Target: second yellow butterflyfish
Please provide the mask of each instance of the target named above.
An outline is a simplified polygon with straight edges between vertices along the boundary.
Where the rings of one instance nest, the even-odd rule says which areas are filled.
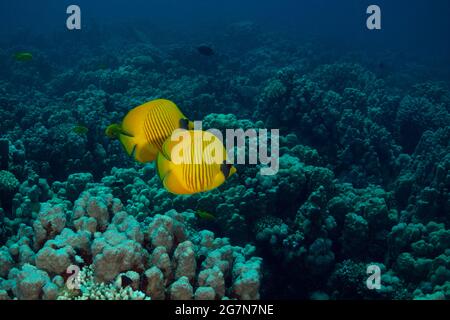
[[[191,194],[203,192],[215,189],[221,185],[236,172],[236,168],[231,164],[227,164],[227,153],[222,141],[210,132],[195,130],[178,130],[171,138],[167,139],[163,146],[163,151],[158,154],[156,165],[158,174],[165,188],[170,192],[176,194]]]

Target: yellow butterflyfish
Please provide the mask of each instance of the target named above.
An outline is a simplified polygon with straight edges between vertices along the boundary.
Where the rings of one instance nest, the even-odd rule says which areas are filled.
[[[174,103],[168,100],[162,99],[152,101],[148,102],[131,110],[124,118],[121,124],[112,124],[106,129],[105,134],[109,137],[119,139],[128,154],[133,157],[138,162],[145,163],[154,161],[161,150],[164,142],[171,135],[174,130],[181,128],[188,129],[193,128],[193,124],[188,120]]]
[[[195,130],[179,130],[164,143],[162,152],[158,154],[157,159],[156,166],[158,174],[165,188],[170,192],[176,194],[191,194],[213,190],[221,185],[236,172],[236,168],[231,164],[227,164],[227,153],[222,141],[210,132]]]

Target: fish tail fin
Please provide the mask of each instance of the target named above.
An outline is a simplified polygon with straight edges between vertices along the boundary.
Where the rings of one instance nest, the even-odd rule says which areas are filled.
[[[110,125],[106,128],[105,133],[109,138],[114,139],[119,139],[120,135],[124,135],[129,137],[133,137],[133,135],[124,130],[120,124],[115,123]]]
[[[105,131],[105,135],[111,139],[117,139],[119,138],[120,130],[121,127],[120,124],[112,124],[108,126]]]
[[[133,156],[136,151],[136,146],[137,148],[136,142],[132,135],[125,131],[120,124],[111,124],[106,128],[105,132],[106,136],[110,138],[111,139],[115,139],[119,140],[126,151],[128,155]]]

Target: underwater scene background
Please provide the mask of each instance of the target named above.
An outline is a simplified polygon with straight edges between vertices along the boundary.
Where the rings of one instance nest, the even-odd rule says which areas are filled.
[[[287,1],[54,1],[0,1],[0,299],[450,299],[450,42],[449,1]],[[139,164],[125,153],[120,143],[105,136],[107,125],[120,122],[132,108],[158,98],[173,100],[190,120],[203,120],[203,127],[223,129],[275,128],[280,130],[279,172],[271,176],[260,175],[261,165],[236,165],[237,173],[215,190],[188,196],[170,194],[162,185],[153,163]],[[66,30],[67,6],[77,3],[82,11],[82,30]],[[382,30],[368,30],[366,8],[373,3],[381,7]],[[367,286],[369,266],[379,267],[381,288]]]

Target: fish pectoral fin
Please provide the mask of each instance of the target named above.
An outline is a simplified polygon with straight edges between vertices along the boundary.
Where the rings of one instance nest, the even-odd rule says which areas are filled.
[[[162,153],[158,153],[156,159],[156,167],[157,173],[161,181],[164,181],[165,177],[170,173],[171,169],[171,163]]]
[[[158,151],[154,146],[149,144],[145,144],[145,145],[137,147],[134,157],[138,162],[145,163],[153,162],[156,158],[158,153]]]
[[[135,158],[136,156],[137,144],[135,144],[132,149],[131,153],[130,154],[131,157]]]

